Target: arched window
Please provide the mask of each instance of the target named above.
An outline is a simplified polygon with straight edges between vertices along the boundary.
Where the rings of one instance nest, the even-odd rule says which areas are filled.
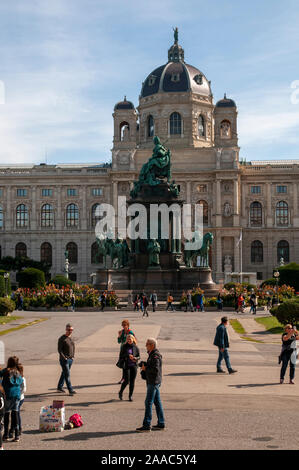
[[[15,257],[27,257],[27,247],[25,243],[20,242],[16,245],[15,250]]]
[[[49,204],[44,204],[41,209],[41,226],[44,227],[52,227],[53,225],[54,219],[54,215],[53,206]]]
[[[149,137],[153,137],[154,135],[154,120],[152,115],[151,114],[148,118],[147,123],[147,136]]]
[[[79,222],[79,213],[78,206],[75,204],[70,204],[67,206],[66,215],[66,223],[67,227],[78,226]]]
[[[1,205],[0,206],[0,229],[3,228],[3,209]]]
[[[73,242],[69,242],[66,246],[66,250],[68,253],[68,258],[69,262],[73,264],[77,264],[78,262],[78,249],[77,244]]]
[[[170,119],[170,135],[181,135],[182,127],[181,116],[179,113],[175,112],[171,114]]]
[[[289,254],[289,244],[287,241],[283,240],[282,240],[278,243],[277,248],[277,262],[279,263],[281,259],[282,257],[284,261],[285,262],[289,262],[290,257]]]
[[[276,224],[279,226],[287,226],[288,224],[289,217],[288,216],[288,205],[285,201],[281,201],[277,203],[276,208]]]
[[[200,200],[198,203],[198,204],[203,206],[203,225],[208,225],[209,223],[209,213],[208,203],[204,200]]]
[[[254,263],[262,263],[263,261],[263,243],[258,240],[256,240],[252,242],[251,247],[251,262]]]
[[[28,223],[29,219],[28,214],[28,209],[26,205],[22,204],[21,204],[17,206],[16,211],[16,224],[17,228],[24,228],[28,227]]]
[[[221,138],[226,139],[232,138],[231,137],[231,123],[227,120],[223,120],[220,125],[220,134]]]
[[[92,227],[94,227],[96,226],[97,222],[100,218],[97,214],[96,209],[101,205],[96,203],[96,204],[93,205],[91,211],[91,219]]]
[[[97,242],[94,242],[91,247],[91,264],[96,264],[103,263],[103,256],[102,254],[98,255],[98,246]]]
[[[250,208],[250,225],[253,226],[261,226],[262,224],[262,207],[261,203],[256,201],[256,202],[251,203]]]
[[[204,137],[205,135],[205,121],[203,116],[201,114],[198,119],[198,133],[199,137]]]
[[[41,245],[41,249],[40,256],[41,261],[45,262],[51,265],[52,265],[52,247],[50,243],[46,242],[45,242]]]
[[[120,140],[123,141],[128,141],[130,136],[130,127],[128,122],[122,122],[120,125]]]

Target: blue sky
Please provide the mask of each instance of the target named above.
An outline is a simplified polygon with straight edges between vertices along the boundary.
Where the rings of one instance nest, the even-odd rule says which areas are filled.
[[[237,102],[239,113],[239,141],[241,148],[241,157],[251,160],[299,158],[299,91],[293,104],[291,83],[299,79],[299,0],[252,0],[248,2],[237,0],[184,0],[143,1],[138,0],[14,0],[0,3],[0,163],[37,163],[41,162],[56,163],[102,162],[109,161],[113,134],[113,106],[126,95],[137,106],[142,82],[153,69],[167,61],[167,51],[173,41],[173,27],[179,26],[179,43],[184,47],[186,62],[199,68],[211,81],[215,102],[223,97],[224,91]]]

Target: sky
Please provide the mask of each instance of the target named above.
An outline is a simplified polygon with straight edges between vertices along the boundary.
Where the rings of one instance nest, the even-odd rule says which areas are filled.
[[[185,61],[201,70],[211,82],[215,104],[225,93],[237,102],[240,157],[249,160],[299,159],[299,0],[252,0],[248,2],[237,0],[150,0],[19,0],[0,2],[0,164],[37,163],[101,163],[110,161],[113,135],[113,107],[125,96],[137,106],[142,83],[152,70],[167,62],[167,52],[173,41],[173,27],[179,28],[179,42],[185,50]]]

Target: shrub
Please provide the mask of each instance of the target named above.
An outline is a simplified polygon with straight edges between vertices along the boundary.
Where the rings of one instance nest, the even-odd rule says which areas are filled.
[[[9,313],[14,311],[15,309],[15,303],[11,299],[5,298],[0,298],[0,315],[3,316],[7,315]]]
[[[5,290],[5,281],[4,277],[0,275],[0,297],[4,297],[6,293]]]
[[[290,263],[290,264],[283,266],[278,269],[280,274],[279,279],[279,284],[281,285],[285,284],[295,288],[296,291],[299,291],[299,264],[295,263]]]
[[[228,290],[235,289],[237,285],[238,286],[241,285],[235,282],[229,282],[225,284],[224,287],[224,288]]]
[[[48,283],[51,284],[56,284],[54,285],[59,287],[59,288],[68,286],[72,286],[76,283],[62,275],[57,275]]]
[[[298,299],[294,299],[296,300],[287,300],[278,306],[273,307],[270,311],[272,315],[276,317],[278,321],[284,325],[288,324],[289,323],[293,325],[297,325],[299,322],[299,303]]]
[[[35,288],[37,289],[45,286],[45,276],[44,272],[35,268],[27,268],[17,274],[17,280],[19,283],[19,287],[28,288]]]
[[[266,280],[262,283],[261,283],[260,287],[262,288],[266,286],[268,286],[275,287],[277,284],[277,282],[275,278],[271,278]]]

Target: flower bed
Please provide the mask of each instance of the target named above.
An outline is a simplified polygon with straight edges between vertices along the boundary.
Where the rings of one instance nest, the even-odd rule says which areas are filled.
[[[102,292],[88,286],[83,286],[76,284],[73,287],[67,286],[60,288],[52,284],[40,289],[19,288],[16,292],[16,299],[18,294],[23,295],[23,305],[25,310],[54,309],[64,310],[71,306],[71,295],[74,294],[75,298],[75,308],[95,308],[100,306],[99,297]],[[114,291],[106,291],[106,307],[117,307],[119,300]]]

